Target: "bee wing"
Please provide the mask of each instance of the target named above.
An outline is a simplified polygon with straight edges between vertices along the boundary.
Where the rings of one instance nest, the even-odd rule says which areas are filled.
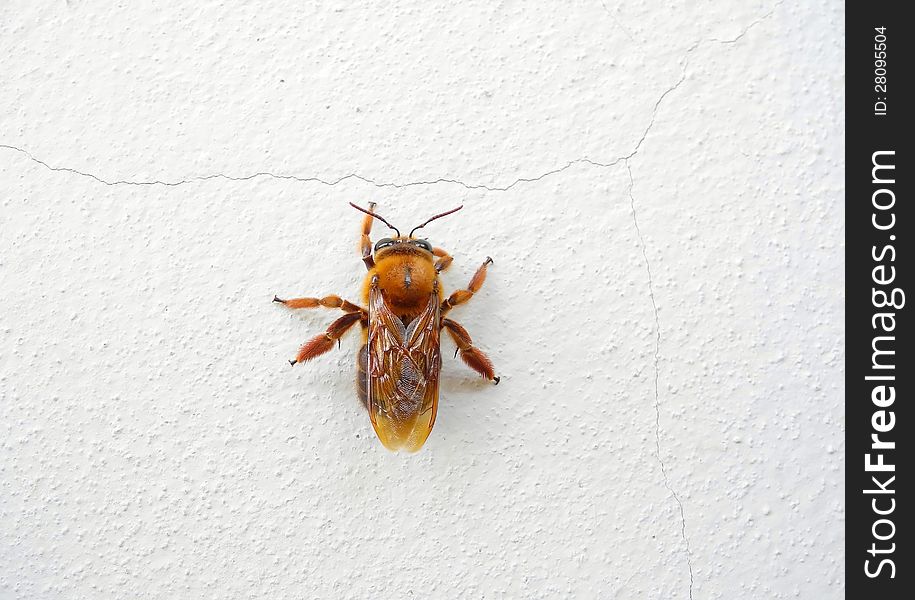
[[[370,290],[367,353],[367,406],[374,429],[381,442],[390,450],[404,449],[413,452],[420,449],[431,431],[436,417],[441,360],[440,351],[440,302],[436,288],[422,313],[407,326],[389,309],[378,286],[374,282]]]

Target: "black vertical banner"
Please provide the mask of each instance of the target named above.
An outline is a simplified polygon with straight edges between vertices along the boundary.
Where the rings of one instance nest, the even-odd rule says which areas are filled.
[[[913,489],[913,459],[902,459],[915,453],[915,409],[908,407],[915,399],[915,367],[910,350],[913,333],[910,300],[913,264],[910,239],[913,234],[911,129],[908,115],[915,107],[911,93],[913,62],[911,21],[903,16],[904,2],[851,2],[846,4],[846,345],[846,412],[847,416],[846,495],[846,578],[849,598],[910,599],[915,591],[915,566],[911,560],[915,535],[912,531],[913,497],[899,489]]]

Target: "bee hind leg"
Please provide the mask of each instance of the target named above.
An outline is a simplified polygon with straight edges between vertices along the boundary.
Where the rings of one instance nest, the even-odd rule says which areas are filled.
[[[472,340],[466,329],[454,321],[446,318],[442,320],[442,327],[446,330],[457,346],[456,354],[460,353],[462,359],[469,367],[477,372],[484,378],[491,381],[496,385],[500,382],[500,377],[495,375],[494,368],[490,359],[479,349],[473,346]]]
[[[362,315],[357,312],[352,313],[348,313],[333,322],[324,333],[318,335],[307,342],[301,347],[295,359],[289,361],[292,366],[298,363],[306,362],[329,351],[355,323],[360,322]]]

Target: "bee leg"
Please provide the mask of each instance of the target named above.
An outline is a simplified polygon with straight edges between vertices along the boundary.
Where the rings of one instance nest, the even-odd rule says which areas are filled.
[[[354,313],[367,314],[365,310],[359,306],[354,304],[335,295],[331,295],[321,298],[312,298],[308,297],[288,299],[284,299],[274,296],[273,302],[280,303],[292,309],[307,308],[313,308],[321,306],[331,308],[339,308],[345,312],[350,313]]]
[[[501,378],[495,375],[493,366],[491,360],[480,350],[472,345],[472,340],[467,330],[454,321],[446,318],[442,320],[442,326],[448,332],[455,343],[463,361],[472,369],[479,373],[481,376],[497,385]]]
[[[488,256],[481,266],[477,269],[470,282],[467,289],[459,290],[452,293],[450,297],[442,302],[441,309],[442,313],[445,313],[455,306],[467,302],[482,286],[486,277],[487,267],[494,261]]]
[[[332,349],[335,341],[337,341],[356,323],[362,321],[362,315],[356,311],[345,315],[336,320],[329,326],[325,332],[315,337],[304,344],[300,349],[295,359],[288,362],[293,366],[297,363],[305,362],[323,354]]]
[[[373,220],[372,215],[367,215],[363,218],[360,242],[360,248],[361,256],[367,270],[371,270],[375,265],[372,253],[372,244],[370,236]],[[370,201],[368,208],[369,211],[373,211],[376,203]]]
[[[438,257],[434,266],[437,273],[439,273],[447,269],[451,265],[453,258],[447,251],[441,248],[435,247],[432,251],[434,256]]]

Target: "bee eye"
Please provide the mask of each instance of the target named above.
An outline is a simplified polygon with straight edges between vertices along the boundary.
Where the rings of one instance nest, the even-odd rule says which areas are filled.
[[[394,244],[394,240],[390,238],[381,238],[376,244],[374,249],[377,251],[383,248],[391,246]]]
[[[426,240],[416,239],[417,240],[412,240],[412,244],[419,247],[431,252],[432,248],[431,244]]]

